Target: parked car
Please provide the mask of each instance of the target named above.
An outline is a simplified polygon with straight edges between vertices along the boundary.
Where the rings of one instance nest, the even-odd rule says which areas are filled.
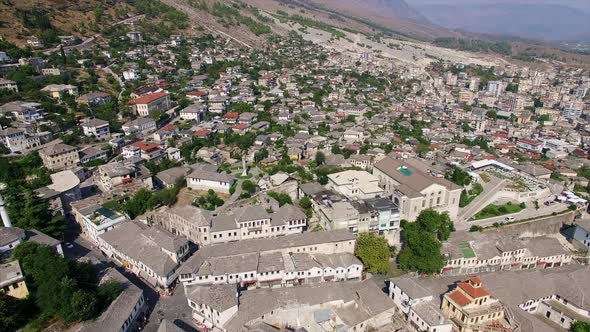
[[[512,222],[515,221],[515,218],[511,216],[509,216],[504,219],[508,222]]]

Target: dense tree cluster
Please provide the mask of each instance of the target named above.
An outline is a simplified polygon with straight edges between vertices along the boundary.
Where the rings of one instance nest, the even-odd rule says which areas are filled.
[[[145,189],[140,190],[126,202],[122,204],[116,201],[112,201],[104,204],[105,207],[123,212],[130,218],[133,219],[143,214],[148,211],[161,206],[170,206],[177,202],[177,196],[181,188],[185,186],[186,183],[184,179],[179,179],[174,187],[165,189],[158,191],[152,191]]]
[[[212,211],[216,209],[218,207],[222,206],[224,203],[223,199],[219,198],[216,192],[211,189],[209,189],[207,193],[207,195],[201,196],[194,201],[193,205],[204,209]]]
[[[451,169],[445,173],[445,178],[450,181],[458,185],[462,186],[466,186],[470,184],[472,180],[472,179],[469,173],[456,166]]]
[[[586,322],[579,321],[575,321],[571,326],[570,331],[573,332],[590,332],[590,323]]]
[[[28,300],[15,300],[7,296],[0,295],[0,331],[15,331],[34,317],[38,324],[56,318],[61,319],[67,323],[76,321],[93,319],[99,315],[113,300],[117,298],[123,289],[119,283],[111,281],[98,285],[95,269],[92,264],[70,261],[56,254],[51,248],[32,242],[26,242],[19,245],[14,251],[14,258],[18,259],[22,268],[30,294]],[[7,310],[7,306],[12,306],[11,310]]]
[[[441,241],[447,240],[454,229],[454,227],[448,215],[444,213],[439,213],[431,209],[428,209],[421,212],[414,223],[402,222],[404,246],[400,252],[398,259],[399,264],[402,269],[408,271],[416,271],[420,273],[437,273],[441,270],[445,263],[445,259],[441,252]]]
[[[53,215],[49,207],[49,203],[41,199],[34,190],[47,185],[51,183],[49,172],[44,166],[41,159],[37,151],[16,159],[0,158],[0,183],[6,184],[6,188],[2,193],[6,202],[8,213],[14,225],[26,229],[36,229],[56,238],[60,238],[65,228],[65,221],[62,215]]]
[[[293,204],[291,197],[288,194],[284,193],[271,192],[273,191],[269,192],[268,191],[268,196],[272,197],[273,198],[279,203],[279,206],[282,206],[286,204]]]
[[[390,251],[386,239],[373,233],[360,233],[357,239],[357,242],[355,250],[355,255],[359,257],[369,272],[373,273],[386,274],[389,269],[389,263]]]

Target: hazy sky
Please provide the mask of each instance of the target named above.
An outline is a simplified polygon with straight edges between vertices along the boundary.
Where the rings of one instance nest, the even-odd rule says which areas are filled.
[[[413,5],[436,4],[452,5],[453,4],[482,4],[505,3],[524,3],[533,5],[536,4],[553,4],[566,5],[578,9],[583,10],[590,13],[590,0],[405,0],[408,4]]]

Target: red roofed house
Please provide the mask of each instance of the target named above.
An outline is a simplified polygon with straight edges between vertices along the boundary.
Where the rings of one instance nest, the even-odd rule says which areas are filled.
[[[130,111],[135,112],[141,116],[149,116],[158,111],[162,112],[167,111],[170,107],[170,95],[166,92],[162,91],[148,94],[138,98],[132,100],[128,102],[128,107]]]
[[[234,124],[236,123],[239,116],[239,113],[237,112],[229,112],[224,115],[223,116],[223,121],[226,123]]]
[[[160,145],[156,143],[147,143],[143,141],[139,141],[130,145],[138,148],[141,150],[140,154],[141,158],[148,161],[153,160],[157,160],[161,159],[164,155],[163,151],[160,149]]]
[[[517,147],[526,150],[536,152],[541,152],[542,146],[543,148],[543,143],[539,141],[526,138],[520,138],[517,143]]]
[[[232,127],[232,131],[236,133],[241,135],[246,133],[250,131],[250,126],[247,124],[241,123],[233,126]]]
[[[476,332],[474,331],[505,332],[512,331],[511,323],[505,315],[505,306],[498,300],[491,296],[490,292],[482,286],[482,282],[477,276],[472,276],[466,281],[457,283],[457,287],[444,295],[441,307],[442,312],[448,317],[459,332]]]
[[[164,141],[170,138],[179,133],[179,131],[178,127],[172,124],[167,124],[154,133],[153,137],[155,141],[160,142]]]
[[[187,98],[193,101],[199,102],[203,102],[207,100],[208,92],[206,91],[191,91],[193,92],[189,92],[186,94]]]
[[[204,138],[210,135],[211,133],[211,131],[207,129],[202,129],[195,131],[194,135],[200,138]]]

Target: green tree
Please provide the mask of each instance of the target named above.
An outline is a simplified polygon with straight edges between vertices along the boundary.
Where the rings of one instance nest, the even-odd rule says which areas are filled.
[[[279,206],[282,206],[286,204],[293,204],[291,198],[288,194],[284,193],[271,192],[273,191],[269,192],[268,191],[268,196],[272,197],[274,199],[279,203]]]
[[[402,222],[404,246],[398,256],[398,263],[403,270],[410,271],[416,271],[420,273],[438,273],[445,263],[445,259],[441,252],[441,241],[447,240],[454,228],[452,223],[448,215],[439,213],[431,209],[423,210],[414,223]]]
[[[445,178],[450,181],[458,185],[462,186],[466,186],[470,184],[472,180],[472,179],[468,172],[467,172],[456,166],[453,167],[453,168],[445,173]]]
[[[242,182],[242,189],[251,195],[255,193],[256,191],[257,186],[253,182],[249,180],[244,180],[246,181]]]
[[[82,290],[78,290],[74,292],[71,298],[71,304],[72,310],[74,314],[73,316],[74,320],[88,320],[95,317],[96,313],[98,309],[98,303],[95,294]]]
[[[363,263],[369,272],[373,273],[386,274],[389,268],[389,260],[390,254],[387,242],[384,238],[373,233],[360,233],[357,239],[355,254]]]
[[[325,163],[326,159],[325,155],[322,151],[318,151],[315,156],[315,161],[318,166],[323,165]]]
[[[123,286],[118,282],[114,280],[109,280],[98,286],[97,293],[101,308],[106,309],[110,303],[116,299],[123,291]]]
[[[31,299],[18,299],[0,292],[0,331],[13,332],[18,330],[26,324],[36,313],[37,309]]]
[[[312,207],[312,204],[310,199],[306,196],[304,196],[299,200],[299,204],[302,208],[307,209]]]
[[[12,196],[8,201],[8,211],[16,226],[27,230],[32,229],[36,229],[53,237],[60,238],[65,230],[65,221],[62,215],[57,215],[53,216],[50,212],[49,207],[49,203],[39,198],[35,192],[29,189],[25,189],[20,195]]]
[[[571,325],[570,330],[572,332],[590,332],[590,323],[586,322],[578,321],[576,321]]]

